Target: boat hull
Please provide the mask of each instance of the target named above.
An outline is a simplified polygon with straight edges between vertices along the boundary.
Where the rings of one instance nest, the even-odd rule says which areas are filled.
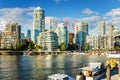
[[[100,80],[105,76],[105,72],[102,73],[96,76],[90,77],[86,77],[86,80]]]

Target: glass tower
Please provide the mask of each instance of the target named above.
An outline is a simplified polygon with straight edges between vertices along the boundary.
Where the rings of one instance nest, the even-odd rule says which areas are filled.
[[[101,21],[99,24],[100,28],[100,32],[101,36],[104,36],[105,34],[105,21]]]
[[[60,23],[57,28],[56,31],[58,38],[58,43],[59,47],[62,43],[65,43],[67,47],[68,45],[68,34],[67,27],[64,23]]]
[[[31,30],[29,28],[27,31],[27,38],[30,38],[31,40]]]
[[[40,32],[43,32],[45,29],[45,21],[44,10],[42,8],[38,7],[34,10],[33,19],[33,31],[34,43],[37,44],[37,38]]]
[[[75,26],[75,32],[74,30],[75,38],[75,43],[79,48],[81,51],[83,50],[86,39],[86,37],[88,34],[88,24],[84,22],[81,21],[81,22],[76,23]]]

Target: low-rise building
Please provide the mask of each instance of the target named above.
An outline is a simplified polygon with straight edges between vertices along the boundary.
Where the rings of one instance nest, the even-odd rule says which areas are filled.
[[[68,44],[72,45],[73,44],[74,34],[74,33],[69,32],[68,35]]]
[[[1,48],[6,49],[12,48],[11,47],[11,46],[15,48],[16,48],[16,45],[20,43],[20,38],[21,30],[21,26],[16,23],[12,22],[10,22],[5,25],[5,30],[2,32],[1,37]]]
[[[115,48],[116,44],[119,45],[120,45],[120,38],[119,40],[120,36],[120,30],[118,28],[114,28],[114,27],[115,26],[111,25],[110,24],[109,31],[108,33],[110,34],[103,34],[106,32],[104,30],[106,29],[102,28],[101,32],[102,30],[101,35],[93,35],[87,36],[86,42],[89,43],[90,49],[97,49],[110,50]]]
[[[90,44],[89,45],[89,49],[94,49],[92,50],[97,49],[101,48],[100,47],[100,36],[98,35],[89,35],[91,36],[87,36],[86,39],[86,43]]]
[[[41,32],[38,37],[38,45],[42,47],[43,50],[48,51],[56,51],[58,47],[58,38],[56,33],[52,31],[48,31],[44,32]]]

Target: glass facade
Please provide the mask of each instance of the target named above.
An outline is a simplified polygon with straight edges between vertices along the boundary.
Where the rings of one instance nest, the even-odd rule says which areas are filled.
[[[65,43],[67,47],[68,45],[68,36],[67,25],[66,27],[64,23],[60,23],[62,24],[59,24],[56,30],[56,31],[58,38],[58,43],[59,47],[62,43]]]
[[[38,37],[38,45],[42,47],[43,50],[48,51],[53,51],[57,50],[58,44],[58,38],[56,33],[52,31],[48,31],[46,32],[41,32]]]
[[[34,10],[33,19],[33,26],[34,30],[33,31],[34,43],[37,44],[37,38],[40,32],[43,32],[45,29],[45,23],[44,10],[42,8],[38,7]]]
[[[88,24],[84,22],[81,21],[81,22],[75,24],[75,32],[74,30],[75,38],[75,44],[81,49],[85,48],[84,47],[85,41],[86,43],[86,38],[88,34]]]
[[[31,40],[31,30],[29,28],[27,31],[27,38],[30,38]]]
[[[21,33],[21,39],[24,39],[25,38],[25,34],[23,33]]]

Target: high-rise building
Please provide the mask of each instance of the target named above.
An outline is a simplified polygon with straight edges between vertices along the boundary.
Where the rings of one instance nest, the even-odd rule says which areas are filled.
[[[24,39],[25,38],[25,34],[23,33],[21,33],[21,39]]]
[[[83,27],[84,25],[83,30],[86,34],[87,36],[88,34],[88,24],[84,22],[84,23]]]
[[[40,45],[41,46],[43,50],[52,51],[56,51],[58,47],[58,38],[56,33],[52,31],[47,31],[45,32],[41,32],[38,37],[38,45]]]
[[[99,49],[100,45],[100,41],[98,40],[100,40],[100,36],[98,35],[90,35],[92,36],[87,36],[86,39],[86,41],[89,45],[89,49],[94,49],[92,50],[96,49]]]
[[[76,45],[78,46],[80,50],[83,50],[86,39],[86,37],[88,34],[88,27],[87,23],[81,21],[81,22],[76,23],[74,29],[75,40],[74,40]]]
[[[114,25],[110,25],[108,34],[105,34],[105,22],[104,21],[100,22],[100,26],[99,24],[100,28],[100,32],[101,30],[100,35],[93,35],[87,36],[86,42],[89,43],[90,49],[98,49],[109,50],[114,49],[117,44],[119,47],[120,43],[120,30],[119,29],[114,27]]]
[[[114,41],[112,42],[114,43],[114,47],[119,46],[120,46],[120,30],[118,28],[114,28],[113,33],[114,40],[113,38]]]
[[[38,44],[37,43],[37,38],[40,32],[43,32],[45,29],[45,21],[44,10],[42,8],[38,7],[34,10],[33,19],[33,32],[34,36],[33,34],[34,39],[34,43]]]
[[[21,33],[21,26],[16,23],[15,23],[10,22],[6,24],[5,27],[4,31],[2,32],[1,39],[1,48],[10,48],[12,45],[15,49],[16,45],[18,45],[20,43],[20,39],[21,35],[20,37]]]
[[[100,32],[101,36],[104,36],[105,34],[105,21],[101,21],[99,24],[100,28]]]
[[[27,31],[27,36],[26,37],[31,39],[31,30],[29,28]]]
[[[58,44],[59,46],[63,43],[67,44],[65,45],[68,46],[68,35],[67,26],[63,23],[61,23],[57,26],[56,31],[58,38]]]
[[[74,33],[69,32],[68,35],[68,44],[72,45],[73,44],[74,34]]]
[[[1,47],[1,35],[2,33],[0,31],[0,49]]]
[[[114,26],[115,25],[110,25],[109,30],[109,35],[112,35],[113,34]]]
[[[56,29],[57,25],[57,20],[53,18],[51,18],[48,26],[49,26],[49,30],[54,31]]]
[[[99,40],[100,44],[100,49],[107,49],[107,44],[108,44],[107,40],[108,38],[105,34],[104,36],[100,36]]]
[[[87,36],[88,34],[88,24],[82,21],[79,22],[75,24],[75,26],[74,30],[75,28],[74,33],[77,34],[77,32],[82,31],[86,33]]]
[[[107,49],[113,49],[114,47],[115,40],[113,36],[109,35],[107,39]]]

